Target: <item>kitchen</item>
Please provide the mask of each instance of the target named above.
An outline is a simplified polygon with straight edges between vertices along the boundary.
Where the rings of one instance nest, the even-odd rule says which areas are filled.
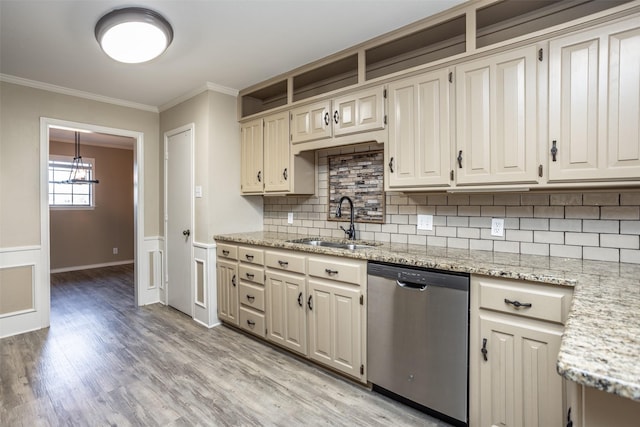
[[[449,164],[455,164],[456,175],[466,173],[464,166],[475,161],[473,156],[468,163],[465,155],[472,150],[464,148],[461,162],[457,149],[452,157],[450,150],[439,150],[446,168],[439,167],[440,176],[432,175],[433,180],[422,189],[411,183],[407,192],[384,187],[385,223],[356,223],[356,237],[360,240],[379,242],[386,246],[374,254],[374,249],[357,252],[367,256],[348,253],[348,258],[389,260],[389,253],[396,253],[392,245],[419,245],[426,253],[420,259],[410,258],[411,263],[443,269],[442,260],[455,255],[455,249],[468,253],[487,254],[491,268],[473,263],[468,258],[463,262],[457,261],[458,268],[471,274],[484,273],[516,263],[511,273],[516,279],[555,284],[575,284],[576,277],[602,265],[597,262],[613,262],[620,278],[633,277],[633,264],[638,263],[637,246],[638,196],[632,189],[636,182],[620,180],[603,184],[552,186],[538,180],[538,165],[524,167],[523,177],[516,178],[517,185],[490,182],[493,188],[482,188],[477,184],[488,176],[473,177],[471,172],[453,186],[449,177]],[[377,150],[387,142],[379,137],[385,130],[366,130],[366,135],[355,133],[296,142],[292,149],[300,152],[295,159],[306,159],[313,164],[317,188],[316,196],[249,196],[244,203],[256,211],[262,210],[264,219],[251,217],[245,230],[217,229],[209,234],[207,224],[195,227],[197,241],[208,242],[214,234],[218,236],[237,231],[265,230],[264,232],[291,233],[302,236],[341,239],[345,235],[336,222],[327,219],[336,212],[329,205],[325,190],[329,188],[329,164],[332,157]],[[185,119],[194,121],[193,111],[212,117],[222,110],[230,120],[238,120],[234,111],[215,105],[219,98],[215,94],[204,93],[160,113],[160,135],[185,123]],[[263,247],[294,249],[304,254],[309,251],[299,243],[265,241],[250,236],[241,241],[237,238],[221,236],[238,244],[238,250],[249,243]],[[384,147],[385,186],[402,188],[401,177],[389,176],[392,164],[399,170],[404,170],[400,157],[391,155],[389,146]],[[547,136],[541,131],[533,132],[535,141],[544,141],[540,149],[546,171],[554,166],[547,151]],[[209,180],[205,189],[220,188],[226,179],[222,173],[217,177],[205,175],[197,181]],[[204,206],[212,217],[229,217],[228,206]],[[432,230],[417,230],[418,215],[432,216]],[[208,155],[199,157],[196,170],[202,171],[219,153],[204,152]],[[493,219],[504,219],[502,236],[491,236],[491,224]],[[561,305],[556,325],[573,320],[565,307]],[[211,304],[205,304],[209,311],[195,315],[204,323],[211,321],[216,313],[211,312]],[[299,160],[288,172],[295,182],[305,163]],[[195,258],[210,260],[213,247],[202,247]],[[151,219],[151,228],[160,229],[161,219],[157,216]],[[233,165],[240,165],[241,159],[235,154],[235,162],[224,172],[232,173]],[[314,66],[310,66],[305,77],[326,74],[314,72]],[[196,200],[196,210],[202,209],[207,200]],[[158,158],[160,150],[156,149],[145,155]],[[565,147],[561,144],[557,149],[562,160]],[[538,115],[538,119],[546,127],[546,115]],[[482,353],[470,351],[470,357],[482,357]],[[289,110],[286,100],[278,111]],[[479,312],[487,307],[478,305],[471,307]],[[338,90],[330,97],[338,99],[342,91]],[[469,348],[481,348],[482,344],[474,346],[472,336]],[[293,224],[289,224],[288,212],[293,213]],[[260,95],[260,88],[246,92]],[[397,123],[390,117],[389,129]],[[160,197],[160,187],[151,190]],[[262,115],[254,111],[248,119]],[[298,100],[296,105],[303,107],[307,103]],[[400,88],[395,99],[401,100]],[[357,279],[363,284],[361,271]],[[633,4],[620,7],[632,9]],[[393,254],[391,259],[404,257]],[[389,85],[393,85],[395,79],[389,79]],[[543,172],[544,180],[551,176]],[[489,179],[495,179],[496,174],[490,174]],[[308,79],[300,79],[302,86]],[[272,112],[265,109],[265,117]],[[231,209],[235,214],[243,210]],[[433,185],[441,187],[434,192]],[[379,141],[363,145],[366,141]],[[449,79],[448,72],[442,78]],[[541,279],[532,276],[541,275]]]

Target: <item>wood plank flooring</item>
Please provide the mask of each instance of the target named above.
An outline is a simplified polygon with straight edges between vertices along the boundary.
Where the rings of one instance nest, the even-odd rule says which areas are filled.
[[[121,266],[75,272],[52,274],[51,279],[51,328],[0,340],[0,426],[7,426],[357,426],[448,426],[422,413],[388,399],[226,327],[204,328],[182,313],[160,304],[136,308],[133,299],[133,266]]]

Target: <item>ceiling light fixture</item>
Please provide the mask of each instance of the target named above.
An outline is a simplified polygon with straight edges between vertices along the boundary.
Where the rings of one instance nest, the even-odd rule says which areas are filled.
[[[128,8],[116,9],[102,16],[95,26],[95,36],[103,51],[114,60],[125,63],[140,63],[150,61],[163,53],[171,43],[173,38],[173,29],[167,20],[157,12],[145,8],[135,7]]]

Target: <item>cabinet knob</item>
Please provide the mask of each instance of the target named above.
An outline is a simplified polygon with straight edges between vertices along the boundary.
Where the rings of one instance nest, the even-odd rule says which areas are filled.
[[[325,124],[327,127],[330,123],[330,117],[329,112],[325,112],[324,119]]]
[[[333,117],[335,124],[338,124],[339,122],[339,112],[336,110],[334,113]]]
[[[253,302],[255,300],[255,296],[254,296],[247,294],[246,297],[248,301]]]
[[[288,171],[286,167],[283,172],[283,176],[284,180],[287,180],[288,178]]]
[[[251,320],[248,319],[247,322],[248,326],[252,328],[255,326],[255,322]]]
[[[258,171],[257,176],[258,183],[259,182],[263,181],[262,180],[261,171]]]

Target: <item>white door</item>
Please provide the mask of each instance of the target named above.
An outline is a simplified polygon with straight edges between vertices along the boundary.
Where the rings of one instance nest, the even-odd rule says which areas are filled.
[[[187,130],[170,136],[166,141],[165,171],[166,223],[165,229],[166,234],[167,284],[167,304],[191,316],[193,315],[193,292],[191,268],[192,264],[192,170],[192,130]]]

